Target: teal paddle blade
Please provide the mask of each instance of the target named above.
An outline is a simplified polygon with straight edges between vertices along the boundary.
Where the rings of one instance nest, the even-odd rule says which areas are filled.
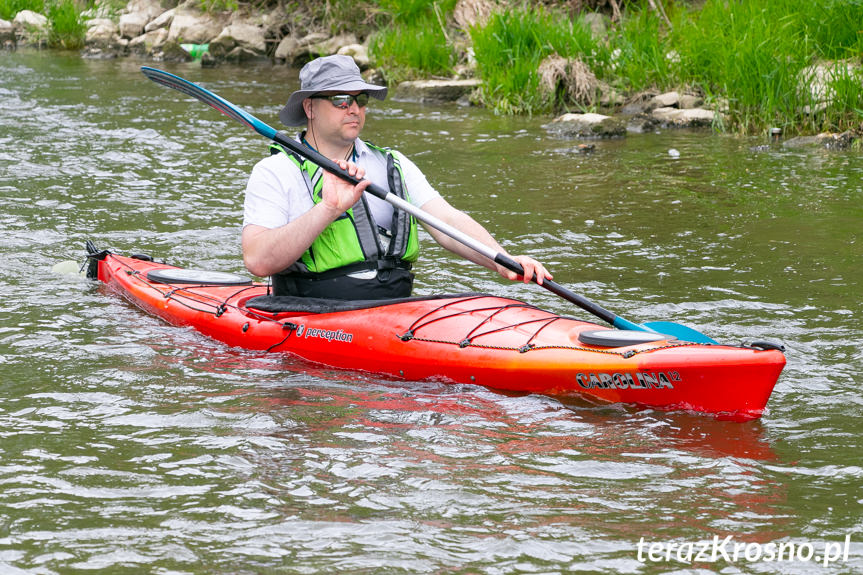
[[[674,322],[658,321],[653,322],[647,322],[643,325],[650,329],[666,335],[673,336],[682,341],[705,344],[718,344],[719,342],[700,332],[692,328]]]

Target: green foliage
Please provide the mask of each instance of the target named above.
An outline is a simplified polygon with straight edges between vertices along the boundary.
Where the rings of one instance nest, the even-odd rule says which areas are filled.
[[[624,14],[620,27],[614,33],[612,40],[614,48],[612,57],[613,69],[611,76],[607,80],[611,81],[616,78],[630,90],[639,91],[658,86],[669,87],[675,83],[675,58],[668,35],[663,33],[660,17],[654,11],[633,7]]]
[[[0,19],[11,21],[19,11],[25,10],[29,10],[40,13],[43,13],[44,9],[44,4],[43,0],[0,0]]]
[[[826,85],[829,97],[825,110],[820,114],[814,116],[815,122],[820,122],[819,129],[826,131],[843,131],[849,128],[863,126],[863,71],[859,68],[855,71],[840,65],[834,71]]]
[[[815,0],[788,6],[789,11],[795,9],[800,13],[801,25],[805,30],[807,36],[811,38],[821,57],[829,59],[839,59],[851,57],[860,58],[863,53],[863,0]]]
[[[589,30],[579,21],[573,21],[557,12],[524,5],[493,14],[484,27],[475,27],[470,31],[479,73],[483,81],[481,96],[484,103],[501,114],[549,112],[555,104],[553,96],[543,94],[539,88],[538,66],[543,59],[553,54],[568,58],[580,58],[592,68],[595,74],[608,66],[610,58],[607,48],[598,44],[591,36]]]
[[[863,0],[708,0],[698,4],[664,2],[671,18],[671,27],[643,3],[628,2],[621,22],[612,30],[607,43],[596,44],[563,10],[523,4],[494,15],[484,27],[470,31],[483,84],[482,100],[499,113],[533,113],[550,111],[554,104],[541,95],[536,70],[543,58],[553,53],[569,58],[580,57],[600,79],[632,92],[649,89],[697,89],[710,99],[721,98],[729,102],[728,125],[744,132],[757,132],[769,126],[782,126],[788,131],[812,131],[824,129],[845,129],[859,125],[861,113],[861,55],[863,51]],[[851,67],[839,66],[845,73],[825,78],[827,99],[814,94],[800,74],[821,61],[850,58]]]
[[[198,0],[200,9],[205,12],[211,12],[234,11],[238,9],[239,5],[238,0]]]
[[[49,45],[74,50],[83,48],[86,32],[86,25],[81,16],[81,11],[73,0],[56,0],[47,5],[47,15],[50,24]]]
[[[434,17],[440,23],[444,21],[443,17],[453,11],[457,0],[376,0],[380,9],[391,16],[393,22],[398,24],[415,26],[424,23],[428,23],[430,17]]]
[[[388,83],[397,83],[404,80],[430,76],[450,75],[456,60],[456,54],[441,28],[434,19],[427,17],[411,24],[392,24],[372,36],[370,43],[370,53],[378,65],[385,69]]]
[[[86,26],[81,16],[81,7],[73,0],[0,0],[0,19],[12,20],[19,11],[28,10],[43,14],[49,19],[49,29],[47,41],[50,46],[74,50],[83,48],[86,32]]]
[[[379,7],[389,15],[391,21],[370,38],[370,54],[377,64],[385,70],[388,83],[393,84],[404,80],[432,76],[451,75],[457,60],[457,54],[446,30],[445,23],[448,15],[455,6],[455,0],[432,1],[428,0],[377,0]]]
[[[863,19],[863,1],[812,0],[805,3],[789,0],[740,0],[733,3],[709,1],[675,30],[674,44],[683,59],[680,68],[681,79],[710,92],[724,95],[730,102],[731,122],[743,132],[761,131],[769,125],[782,125],[793,130],[816,130],[821,125],[844,126],[848,121],[837,116],[834,105],[831,119],[810,113],[820,105],[800,77],[804,69],[818,62],[821,57],[834,57],[859,48],[859,33],[849,34],[849,28],[858,28]],[[849,27],[848,17],[854,17],[855,24]],[[842,94],[849,94],[849,89],[842,89]]]

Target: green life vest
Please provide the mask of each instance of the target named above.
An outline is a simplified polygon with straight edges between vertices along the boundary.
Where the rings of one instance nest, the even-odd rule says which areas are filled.
[[[397,268],[410,269],[410,263],[417,260],[419,253],[416,219],[401,210],[394,210],[389,236],[382,240],[383,227],[379,228],[373,219],[364,194],[353,206],[323,230],[300,259],[281,274],[305,277],[332,277],[364,270],[377,270]],[[316,205],[322,200],[323,170],[316,164],[289,151],[278,144],[272,143],[270,147],[271,154],[284,153],[295,163],[302,173],[312,200]],[[366,143],[371,149],[386,156],[389,191],[403,200],[410,201],[398,159],[388,148],[382,148]]]

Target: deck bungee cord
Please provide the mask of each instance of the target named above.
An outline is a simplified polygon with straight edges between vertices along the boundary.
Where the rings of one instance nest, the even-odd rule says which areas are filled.
[[[693,345],[693,342],[676,342],[660,347],[619,351],[572,345],[537,345],[532,343],[546,327],[560,320],[571,319],[524,302],[515,302],[454,311],[444,315],[437,315],[463,303],[498,297],[485,294],[478,294],[467,297],[453,299],[425,313],[415,320],[405,332],[394,334],[400,341],[407,342],[413,340],[431,343],[454,345],[460,348],[473,347],[488,349],[511,350],[523,353],[548,349],[569,349],[593,353],[616,355],[629,358],[639,353],[645,353],[660,349]],[[150,280],[151,273],[143,273],[127,263],[121,262],[130,276],[134,276],[166,300],[171,300],[191,311],[210,314],[218,319],[230,308],[258,320],[277,323],[290,332],[283,340],[269,347],[265,351],[273,351],[285,343],[297,327],[296,323],[279,321],[278,316],[289,314],[290,310],[275,313],[258,311],[253,305],[238,305],[230,302],[248,291],[260,289],[260,285],[245,286],[217,298],[206,291],[214,284],[202,283],[180,285]],[[463,336],[456,335],[451,338],[426,338],[416,332],[434,324],[469,315],[484,314],[468,330]],[[538,323],[543,324],[526,336],[527,340],[523,344],[506,346],[479,342],[475,340]],[[545,316],[506,324],[478,333],[481,328],[508,310],[527,309],[545,314]],[[99,259],[114,254],[108,250],[98,250],[87,257]],[[131,259],[154,261],[150,256],[134,255]],[[321,311],[312,313],[327,313]]]

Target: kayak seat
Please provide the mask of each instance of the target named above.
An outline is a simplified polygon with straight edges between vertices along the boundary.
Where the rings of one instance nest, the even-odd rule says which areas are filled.
[[[251,298],[244,303],[245,307],[264,312],[275,313],[297,312],[306,313],[328,313],[350,311],[416,301],[458,298],[474,298],[490,295],[478,293],[461,293],[459,294],[452,294],[421,296],[413,296],[405,298],[374,300],[344,300],[290,296],[263,295]]]

